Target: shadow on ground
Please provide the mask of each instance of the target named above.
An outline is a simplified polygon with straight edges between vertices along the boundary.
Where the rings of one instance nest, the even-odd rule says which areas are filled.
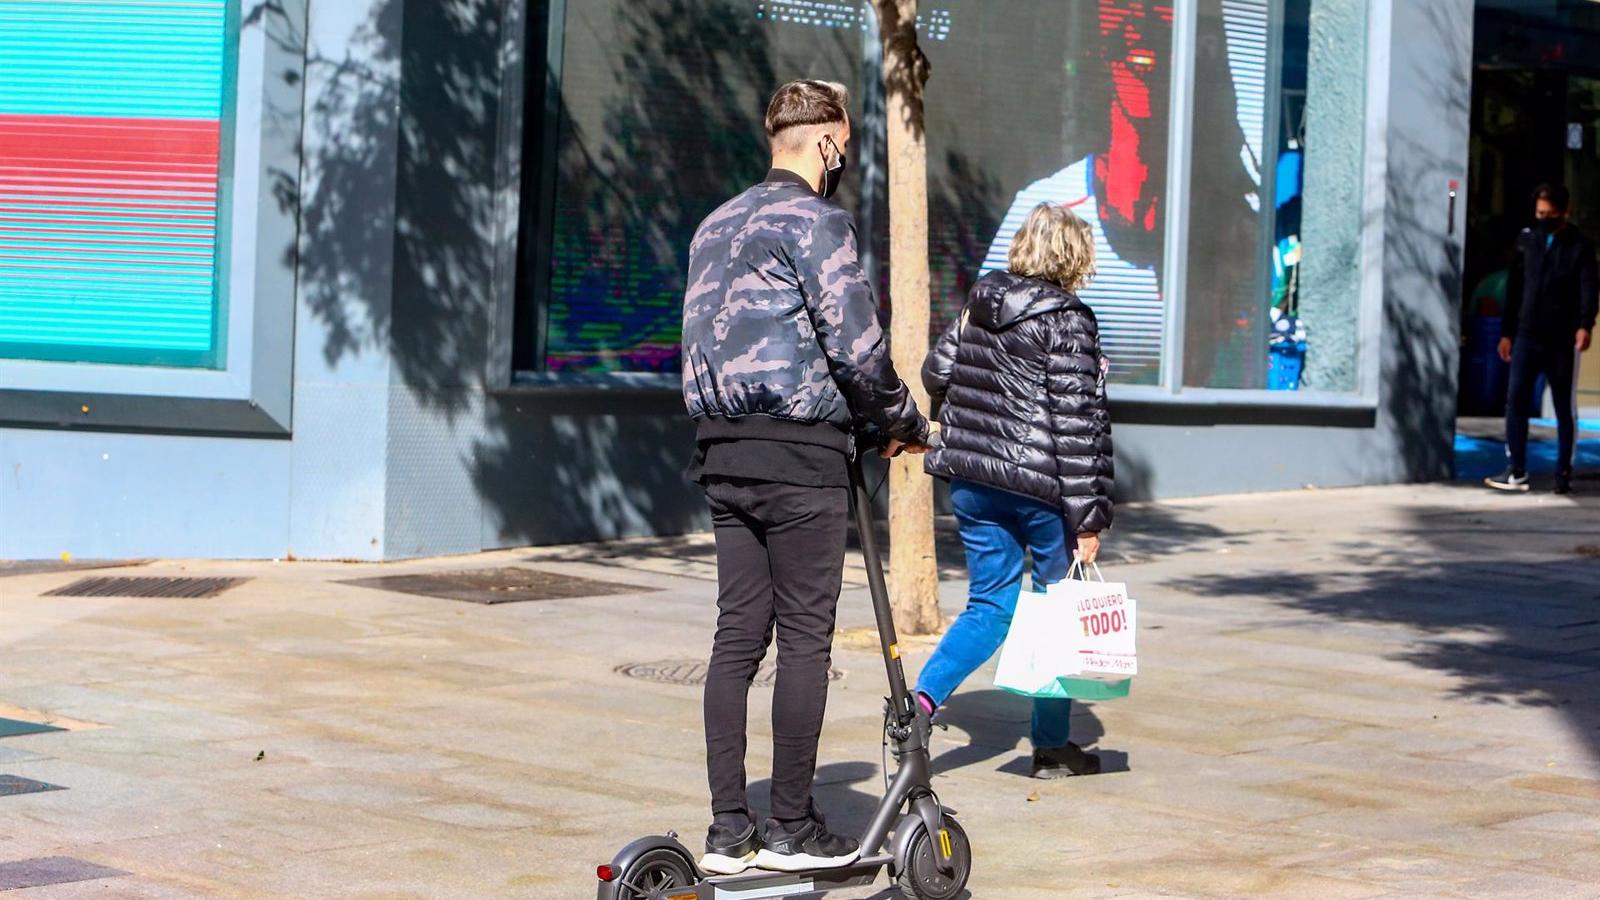
[[[985,764],[1002,757],[1007,758],[995,770],[1025,777],[1030,777],[1030,744],[1031,700],[996,689],[968,689],[954,694],[939,712],[938,721],[950,727],[952,734],[966,734],[969,744],[939,754],[933,761],[933,770],[936,776],[969,766]],[[1071,740],[1102,757],[1102,775],[1130,771],[1128,753],[1096,746],[1106,732],[1091,703],[1078,702],[1074,704],[1071,724]]]
[[[816,803],[824,812],[830,830],[849,835],[858,835],[864,831],[877,807],[884,788],[879,766],[872,763],[855,761],[829,764],[819,767],[814,784]],[[758,818],[764,819],[769,808],[770,778],[749,784],[748,790],[749,801]],[[870,900],[898,900],[902,896],[898,890],[891,888],[873,896]],[[970,892],[962,891],[957,900],[972,898]],[[880,874],[879,883],[888,883],[887,874]],[[821,894],[796,895],[802,898],[821,897]]]
[[[1368,560],[1367,564],[1344,572],[1299,573],[1284,565],[1169,582],[1169,586],[1194,593],[1258,596],[1308,614],[1306,628],[1327,620],[1403,625],[1425,637],[1372,646],[1373,654],[1455,676],[1454,695],[1485,703],[1561,709],[1594,758],[1600,761],[1600,708],[1593,705],[1593,691],[1600,678],[1600,497],[1579,496],[1575,503],[1528,504],[1506,496],[1504,512],[1481,501],[1476,488],[1462,486],[1464,505],[1417,506],[1399,526],[1376,527],[1367,540],[1336,548],[1342,558]]]

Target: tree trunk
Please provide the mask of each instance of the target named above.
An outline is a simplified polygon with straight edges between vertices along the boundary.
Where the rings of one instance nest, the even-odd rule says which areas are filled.
[[[929,341],[930,295],[926,153],[924,130],[923,88],[928,76],[928,64],[918,45],[916,29],[917,0],[875,0],[882,39],[886,105],[890,242],[889,259],[890,272],[891,348],[895,366],[908,383],[920,409],[928,411],[928,399],[919,375]],[[896,626],[902,634],[933,634],[943,625],[938,605],[938,575],[935,554],[932,480],[923,474],[921,456],[903,455],[891,462],[889,587]]]

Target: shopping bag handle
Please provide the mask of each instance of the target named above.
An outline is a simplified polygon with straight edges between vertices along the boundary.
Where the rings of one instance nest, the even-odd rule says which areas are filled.
[[[1069,580],[1076,580],[1089,581],[1088,575],[1091,570],[1095,578],[1102,582],[1106,581],[1096,562],[1090,562],[1086,568],[1081,560],[1074,558],[1066,577]]]

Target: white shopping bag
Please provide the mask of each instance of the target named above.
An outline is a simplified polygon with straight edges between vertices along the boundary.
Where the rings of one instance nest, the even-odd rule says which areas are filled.
[[[1137,673],[1134,637],[1135,606],[1122,583],[1081,580],[1079,567],[1075,565],[1067,580],[1049,586],[1043,594],[1025,590],[1019,600],[1001,655],[993,684],[1003,690],[1035,697],[1057,697],[1074,696],[1073,685],[1062,680],[1084,675],[1121,675],[1124,679]]]
[[[1080,663],[1077,648],[1071,641],[1072,633],[1077,626],[1074,609],[1041,593],[1023,591],[1017,605],[1002,649],[994,683],[997,688],[1032,697],[1065,697],[1059,682],[1060,677],[1078,674]]]
[[[1070,575],[1068,579],[1049,586],[1044,594],[1047,598],[1070,608],[1074,625],[1069,640],[1077,656],[1080,673],[1131,676],[1137,673],[1136,641],[1136,603],[1128,594],[1125,584],[1098,580],[1093,581],[1075,578]],[[1100,579],[1098,567],[1091,565],[1090,570]],[[1080,567],[1073,574],[1086,574]]]

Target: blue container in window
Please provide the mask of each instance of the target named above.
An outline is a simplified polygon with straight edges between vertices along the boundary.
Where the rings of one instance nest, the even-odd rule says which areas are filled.
[[[1298,391],[1307,347],[1306,342],[1284,342],[1271,345],[1269,349],[1267,377],[1267,390]]]

